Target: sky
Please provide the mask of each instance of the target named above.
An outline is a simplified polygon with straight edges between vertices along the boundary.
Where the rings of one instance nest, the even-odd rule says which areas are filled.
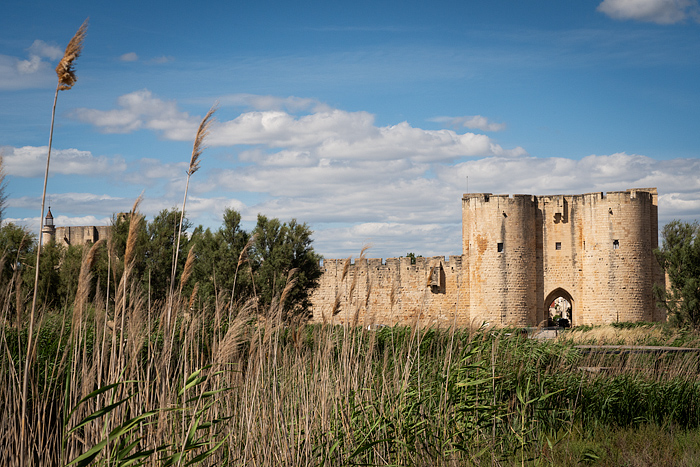
[[[328,259],[355,256],[367,245],[369,257],[461,255],[461,199],[464,192],[567,194],[658,187],[660,227],[673,219],[700,220],[700,8],[698,0],[466,1],[211,1],[198,4],[183,1],[117,2],[27,0],[6,4],[0,17],[0,146],[8,196],[3,222],[13,222],[38,231],[57,65],[70,38],[89,16],[83,52],[75,64],[78,80],[72,89],[58,94],[47,196],[57,226],[110,224],[114,213],[129,211],[138,196],[144,193],[140,209],[149,219],[162,210],[181,207],[196,127],[213,104],[219,107],[196,173],[191,177],[186,210],[190,222],[217,230],[227,207],[242,212],[244,229],[252,231],[258,214],[307,223],[313,231],[314,249]]]

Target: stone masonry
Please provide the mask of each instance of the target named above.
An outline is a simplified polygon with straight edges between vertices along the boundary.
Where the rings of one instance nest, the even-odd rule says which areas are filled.
[[[321,265],[324,273],[312,298],[314,322],[330,321],[363,325],[377,324],[476,325],[480,324],[534,326],[548,321],[550,304],[560,296],[571,304],[572,325],[609,323],[619,321],[661,321],[667,318],[655,305],[652,289],[654,283],[664,284],[664,275],[653,254],[658,245],[658,196],[655,188],[616,192],[542,196],[475,193],[465,194],[462,199],[463,253],[459,256],[418,258],[413,265],[410,258],[338,260],[326,258]]]
[[[73,226],[55,227],[53,216],[49,207],[42,229],[42,234],[41,241],[43,246],[53,240],[57,243],[65,246],[78,245],[84,245],[90,243],[94,243],[101,239],[107,239],[111,237],[111,226]]]

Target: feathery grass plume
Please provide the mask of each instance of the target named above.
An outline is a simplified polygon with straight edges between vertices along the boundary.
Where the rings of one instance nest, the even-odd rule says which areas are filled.
[[[364,258],[367,251],[372,248],[372,244],[367,244],[363,246],[360,253],[360,258]]]
[[[70,41],[66,48],[64,55],[56,68],[56,73],[58,77],[58,90],[70,90],[77,80],[74,67],[74,63],[82,51],[83,43],[87,30],[89,18],[83,23]]]
[[[249,249],[253,246],[257,237],[257,234],[253,233],[255,234],[251,235],[248,241],[244,247],[241,251],[239,255],[238,264],[237,262],[237,267],[242,265],[248,258],[248,253]]]
[[[353,294],[357,285],[358,280],[359,276],[359,266],[365,258],[365,253],[370,247],[369,245],[365,245],[361,250],[359,257],[357,258],[356,265],[348,296],[351,303],[353,299]]]
[[[190,297],[188,308],[188,311],[192,309],[194,304],[194,301],[197,295],[199,287],[199,282],[196,282]]]
[[[297,280],[297,275],[300,269],[297,268],[292,268],[288,273],[287,282],[284,288],[280,297],[280,305],[282,306],[286,301],[287,297],[296,284],[298,279]]]
[[[180,293],[181,295],[183,287],[186,283],[191,275],[193,270],[195,257],[194,246],[192,246],[189,251],[180,281],[179,295]]]
[[[70,41],[60,62],[56,69],[58,81],[53,104],[49,141],[41,206],[39,231],[34,286],[27,344],[27,352],[24,371],[22,393],[22,404],[20,436],[20,466],[24,465],[29,456],[26,450],[26,408],[28,389],[28,382],[30,361],[33,354],[32,348],[33,344],[34,325],[39,276],[39,269],[41,253],[41,232],[45,205],[47,182],[48,180],[57,97],[60,90],[67,90],[71,89],[76,80],[74,63],[80,54],[87,29],[87,18]]]
[[[214,360],[217,363],[230,363],[238,354],[240,348],[244,342],[245,333],[252,318],[254,309],[254,303],[249,299],[241,308],[231,323],[217,350]]]
[[[343,267],[343,269],[341,277],[341,282],[344,281],[348,273],[350,265],[351,265],[351,257],[347,257],[345,261]]]
[[[74,303],[73,318],[73,325],[72,330],[76,331],[82,322],[84,307],[89,295],[92,276],[91,270],[95,262],[97,251],[105,242],[104,238],[94,243],[84,256],[79,273],[78,285]]]
[[[204,141],[209,132],[214,119],[213,115],[218,108],[216,102],[207,113],[201,122],[198,128],[193,146],[193,151],[187,173],[187,178],[178,232],[174,258],[171,270],[170,290],[169,290],[167,310],[167,326],[171,324],[175,276],[176,276],[179,249],[188,190],[190,178],[199,168],[199,159],[204,148]]]
[[[257,236],[256,234],[251,235],[243,249],[240,252],[235,272],[234,277],[229,304],[229,315],[233,310],[235,293],[238,275],[240,266],[244,264],[248,259],[248,251],[255,243]]]
[[[374,283],[370,280],[367,287],[365,298],[365,306],[366,312],[369,307],[369,305],[373,284]]]
[[[331,314],[332,316],[336,316],[341,311],[340,300],[340,295],[338,292],[335,297],[333,305],[331,310]]]
[[[130,214],[130,222],[124,258],[124,264],[125,272],[129,266],[130,267],[134,259],[137,240],[138,235],[137,231],[143,216],[137,212],[138,207],[143,199],[143,192],[135,201]]]

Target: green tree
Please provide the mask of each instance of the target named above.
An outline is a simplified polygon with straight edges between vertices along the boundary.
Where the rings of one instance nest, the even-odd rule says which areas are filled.
[[[215,233],[208,229],[204,230],[201,225],[193,232],[192,239],[196,254],[195,271],[187,289],[190,290],[197,281],[200,285],[199,295],[213,306],[217,292],[222,300],[242,301],[249,298],[251,290],[250,269],[241,253],[245,248],[251,236],[240,227],[241,215],[236,210],[226,209],[223,216],[223,224]]]
[[[11,314],[16,313],[17,302],[14,298],[18,287],[21,293],[31,290],[33,282],[29,282],[29,288],[24,287],[23,278],[27,276],[26,270],[33,270],[34,252],[36,247],[35,236],[24,228],[9,222],[0,228],[0,308],[11,310]],[[25,300],[20,299],[20,306]]]
[[[14,272],[25,266],[28,259],[35,247],[35,235],[23,228],[12,223],[8,223],[0,228],[0,284],[5,284],[12,279]]]
[[[150,291],[152,300],[161,300],[166,298],[170,284],[175,245],[180,219],[180,211],[174,208],[170,210],[163,210],[149,222],[142,222],[136,232],[137,236],[134,248],[134,269],[131,277],[140,279],[144,290],[149,291],[149,273],[150,275]],[[112,239],[113,247],[116,255],[122,262],[125,255],[131,216],[114,216]],[[186,234],[182,233],[180,248],[178,274],[182,274],[182,268],[186,260],[189,244]],[[119,280],[123,271],[123,264],[111,265],[116,274],[115,282]],[[183,231],[190,228],[190,222],[185,218],[183,222]],[[100,280],[103,284],[106,279],[100,275]],[[104,271],[104,264],[98,268]]]
[[[313,250],[311,236],[312,232],[306,224],[300,224],[294,219],[288,223],[282,223],[277,219],[269,219],[265,216],[259,215],[254,233],[255,239],[252,255],[255,272],[254,280],[263,310],[271,304],[273,298],[281,294],[287,283],[289,273],[292,269],[296,270],[294,277],[296,282],[287,297],[285,305],[286,320],[295,316],[308,317],[310,310],[310,296],[321,276],[320,263],[321,257]]]
[[[42,246],[41,259],[39,268],[39,280],[37,284],[37,305],[42,306],[63,306],[66,304],[65,297],[60,293],[61,279],[61,275],[60,268],[66,253],[66,248],[53,240]],[[33,247],[28,266],[23,268],[23,280],[26,287],[31,288],[35,280],[36,255],[39,248]]]
[[[110,265],[106,264],[109,260],[106,255],[101,257],[97,269],[100,282],[106,284],[108,269],[111,269],[112,276],[110,279],[112,293],[114,293],[123,273],[123,264],[131,221],[131,214],[125,214],[113,215],[112,228],[111,247],[117,259]],[[136,234],[134,256],[135,260],[134,267],[134,271],[131,277],[135,277],[142,278],[145,274],[147,282],[147,277],[145,257],[148,240],[147,229],[146,223],[142,221],[137,229]]]
[[[154,300],[165,299],[169,290],[173,263],[175,259],[175,248],[180,220],[180,211],[174,208],[170,210],[162,210],[147,226],[146,231],[147,241],[144,252],[146,268],[143,273],[144,285],[148,286],[148,274],[150,271],[151,295]],[[180,242],[180,252],[178,256],[178,274],[181,275],[189,248],[189,240],[184,232],[191,227],[191,223],[184,217],[183,224],[183,231]],[[176,279],[176,285],[178,280],[179,275]]]
[[[76,295],[84,248],[82,245],[72,245],[62,249],[62,255],[59,266],[59,280],[55,298],[61,303],[72,303]]]
[[[667,289],[656,286],[655,291],[659,305],[666,309],[672,319],[679,325],[688,324],[696,328],[700,328],[700,227],[697,222],[691,223],[674,220],[665,226],[662,231],[662,247],[655,251],[658,261],[666,272],[670,281]]]

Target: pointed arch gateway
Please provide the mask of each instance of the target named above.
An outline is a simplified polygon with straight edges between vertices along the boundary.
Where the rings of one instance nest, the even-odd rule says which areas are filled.
[[[556,326],[558,319],[567,319],[570,327],[574,322],[574,301],[570,293],[563,288],[559,287],[550,292],[544,302],[544,316],[547,318],[549,326]]]

